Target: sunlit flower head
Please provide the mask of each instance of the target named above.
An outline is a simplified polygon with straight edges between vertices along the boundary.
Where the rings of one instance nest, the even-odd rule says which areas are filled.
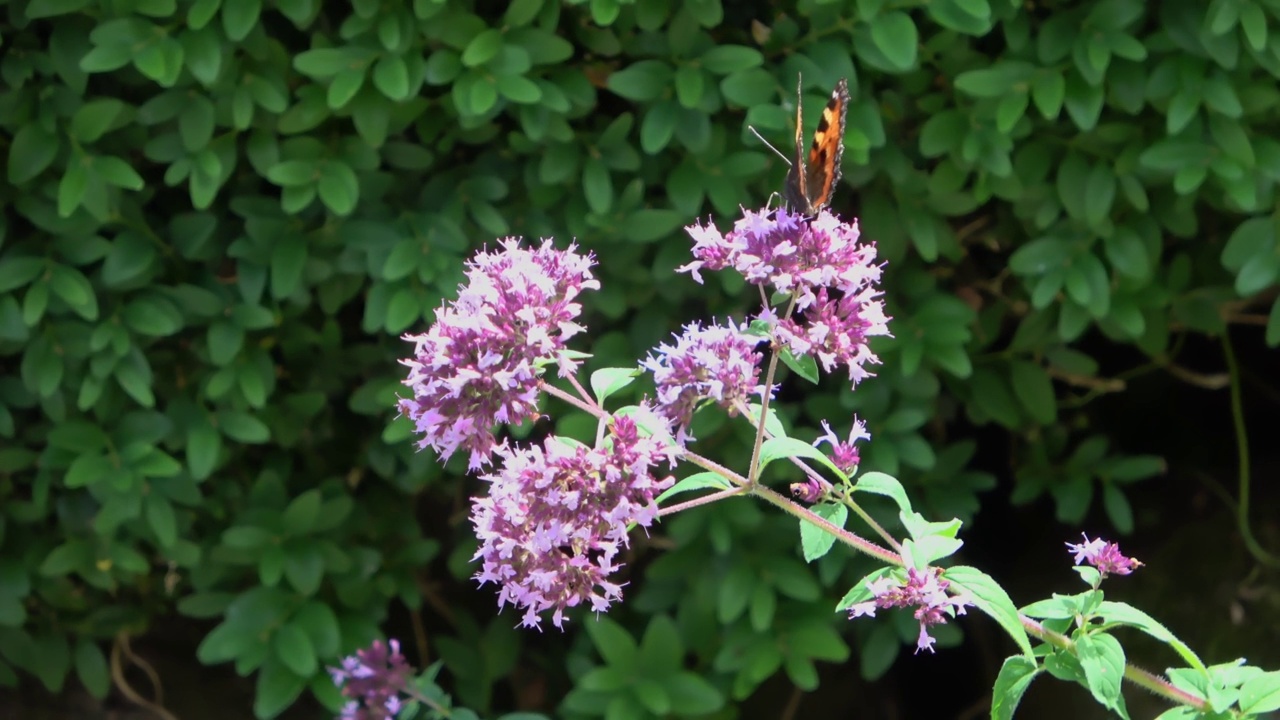
[[[762,212],[747,210],[729,233],[721,233],[713,226],[692,225],[686,229],[694,241],[693,262],[678,269],[689,272],[701,283],[701,270],[735,269],[750,283],[791,296],[794,312],[779,321],[779,339],[796,355],[813,355],[827,371],[844,364],[854,385],[870,374],[864,367],[880,361],[867,345],[868,338],[889,334],[878,285],[883,268],[876,261],[876,245],[872,242],[862,242],[857,222],[846,223],[825,209],[811,218],[782,209]]]
[[[747,334],[745,330],[730,322],[723,326],[713,325],[704,328],[697,322],[686,326],[674,345],[662,344],[640,364],[653,373],[657,394],[655,409],[677,426],[678,439],[685,440],[694,412],[702,401],[710,400],[728,411],[731,416],[752,399],[760,400],[765,388],[759,383],[760,367],[763,355],[754,349],[764,338]]]
[[[850,619],[862,616],[874,617],[877,608],[915,608],[913,615],[919,623],[919,634],[917,640],[917,653],[921,650],[933,651],[934,638],[928,632],[928,626],[946,623],[949,617],[965,614],[965,607],[974,604],[963,596],[949,595],[946,591],[950,584],[942,575],[942,568],[931,568],[925,571],[908,568],[905,582],[890,576],[883,577],[869,583],[868,588],[874,599],[852,605],[848,610]]]
[[[491,582],[499,584],[499,607],[511,604],[525,610],[521,623],[527,627],[539,627],[543,611],[551,611],[553,625],[563,628],[564,610],[585,603],[599,613],[621,598],[621,585],[609,579],[619,571],[618,554],[628,543],[627,530],[631,522],[647,528],[657,517],[656,497],[675,482],[671,476],[656,473],[657,464],[671,464],[673,440],[663,430],[651,436],[641,431],[634,415],[614,416],[608,437],[602,447],[594,448],[557,438],[550,438],[537,447],[499,446],[500,468],[481,478],[489,483],[488,495],[474,499],[471,518],[481,544],[474,558],[482,561],[475,577],[483,584]]]
[[[854,444],[861,440],[870,440],[870,435],[866,430],[865,423],[855,417],[847,440],[843,441],[839,439],[826,420],[820,421],[825,433],[814,442],[815,447],[825,442],[830,443],[831,449],[829,457],[835,465],[848,475],[854,474],[860,462],[860,455],[859,448]]]
[[[1092,540],[1082,533],[1085,543],[1065,543],[1070,552],[1074,553],[1074,563],[1079,566],[1083,561],[1097,568],[1103,577],[1110,575],[1127,575],[1143,565],[1140,561],[1122,555],[1117,544],[1107,542],[1098,537]]]
[[[339,720],[388,720],[395,717],[401,708],[402,702],[400,696],[406,686],[412,671],[401,652],[399,642],[393,639],[388,644],[376,639],[367,649],[358,650],[355,655],[343,658],[341,667],[328,669],[333,682],[340,688],[343,696],[351,699],[343,708]]]
[[[435,322],[424,334],[404,336],[416,345],[413,357],[400,361],[410,369],[404,384],[412,388],[412,397],[399,400],[400,413],[412,419],[420,436],[419,447],[431,447],[445,460],[459,449],[470,450],[470,467],[475,470],[488,462],[496,443],[491,427],[501,423],[515,424],[537,415],[537,399],[545,364],[557,363],[563,376],[578,367],[565,342],[583,329],[575,321],[581,310],[576,297],[584,290],[600,287],[590,271],[593,256],[577,254],[575,245],[559,251],[546,239],[534,250],[521,247],[518,239],[508,238],[499,251],[478,253],[467,265],[467,282],[460,287],[458,299],[439,308]]]

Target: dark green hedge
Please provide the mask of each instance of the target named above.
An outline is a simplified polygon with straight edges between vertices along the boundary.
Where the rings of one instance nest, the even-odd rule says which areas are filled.
[[[1280,272],[1274,205],[1279,169],[1280,46],[1267,32],[1280,16],[1273,2],[1148,3],[1126,0],[1039,4],[991,0],[723,3],[719,0],[517,0],[511,3],[273,0],[7,0],[0,26],[0,146],[7,161],[0,224],[0,682],[34,676],[53,690],[75,675],[97,696],[109,692],[105,648],[173,613],[210,622],[198,659],[257,677],[257,715],[276,715],[308,687],[328,703],[336,697],[322,666],[371,639],[395,599],[424,614],[435,629],[425,652],[461,703],[491,713],[523,642],[489,602],[440,615],[422,604],[424,585],[466,599],[471,541],[459,519],[473,485],[413,450],[406,422],[392,422],[405,332],[420,329],[460,277],[463,256],[499,235],[572,237],[598,254],[604,289],[588,302],[598,365],[626,364],[688,319],[747,307],[732,281],[697,287],[671,271],[689,257],[681,226],[710,213],[722,223],[780,189],[785,167],[745,131],[749,123],[785,148],[791,135],[795,76],[803,72],[809,123],[835,79],[847,76],[852,92],[842,186],[833,206],[881,244],[896,339],[881,345],[881,375],[852,394],[838,387],[783,407],[803,422],[861,414],[874,434],[863,467],[899,474],[938,517],[971,517],[994,478],[969,466],[976,445],[949,428],[989,424],[1009,430],[1018,502],[1050,493],[1064,522],[1079,523],[1098,494],[1117,531],[1134,527],[1125,485],[1160,471],[1158,458],[1127,455],[1079,422],[1081,401],[1121,389],[1076,342],[1088,333],[1164,365],[1186,333],[1222,334],[1232,318],[1267,313],[1266,341],[1280,344],[1280,303],[1267,306]],[[862,565],[831,556],[811,569],[797,560],[792,523],[743,504],[682,515],[664,527],[676,544],[631,578],[628,607],[603,632],[679,639],[659,654],[708,680],[720,693],[671,705],[676,715],[737,703],[778,672],[803,689],[818,683],[814,660],[843,660],[856,645],[868,678],[884,672],[897,653],[899,629],[887,622],[858,637],[830,609]],[[570,689],[596,657],[584,643],[539,657],[555,688]],[[596,716],[613,706],[664,716],[662,707],[610,702],[622,691],[577,685],[560,711]],[[744,437],[711,424],[698,435],[733,451]]]

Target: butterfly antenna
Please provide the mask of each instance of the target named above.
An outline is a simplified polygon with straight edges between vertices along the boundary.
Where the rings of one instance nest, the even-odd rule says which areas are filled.
[[[749,131],[754,135],[785,162],[790,166],[792,162],[786,155],[781,152],[767,140],[752,126],[748,126]]]

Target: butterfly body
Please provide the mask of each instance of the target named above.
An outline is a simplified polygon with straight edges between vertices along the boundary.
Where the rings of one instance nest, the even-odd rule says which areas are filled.
[[[841,174],[841,161],[843,150],[843,141],[849,97],[847,82],[842,78],[837,82],[823,111],[807,155],[804,151],[801,87],[796,90],[798,95],[795,140],[795,153],[785,182],[783,195],[789,207],[806,215],[814,215],[828,205]]]

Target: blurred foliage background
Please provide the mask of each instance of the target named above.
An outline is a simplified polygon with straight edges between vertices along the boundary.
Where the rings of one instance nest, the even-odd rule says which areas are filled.
[[[869,564],[837,551],[810,567],[800,561],[793,522],[743,501],[677,515],[631,548],[626,602],[599,623],[576,615],[567,634],[517,632],[489,589],[473,587],[467,499],[481,484],[413,447],[407,423],[393,420],[407,333],[419,331],[457,284],[466,254],[501,235],[574,239],[597,254],[603,290],[586,300],[592,368],[628,364],[689,320],[747,312],[754,297],[727,275],[700,287],[672,270],[689,259],[683,225],[709,217],[724,226],[780,188],[786,167],[746,131],[748,125],[788,148],[800,73],[809,135],[830,87],[843,76],[851,88],[843,180],[832,207],[880,245],[895,339],[876,345],[884,364],[855,394],[838,375],[815,390],[792,377],[779,407],[804,438],[826,417],[843,433],[855,411],[874,434],[862,467],[899,475],[926,514],[973,524],[966,559],[1011,584],[1017,602],[1074,589],[1061,544],[1085,529],[1121,540],[1149,566],[1121,590],[1214,660],[1279,664],[1280,604],[1273,553],[1280,552],[1275,353],[1280,337],[1276,184],[1280,179],[1280,39],[1269,35],[1280,9],[1275,1],[1141,2],[619,0],[479,2],[452,0],[4,0],[0,21],[0,441],[0,683],[129,704],[130,692],[158,700],[141,663],[157,667],[167,703],[193,716],[315,717],[337,700],[323,667],[383,632],[399,636],[419,666],[442,660],[438,681],[458,703],[490,718],[516,709],[569,717],[918,716],[932,702],[952,715],[981,702],[1008,645],[980,618],[948,626],[939,657],[910,658],[911,619],[848,622],[830,608]],[[703,416],[696,430],[707,454],[742,458],[749,432]],[[919,689],[938,676],[966,681],[970,692],[946,698]],[[558,413],[556,431],[581,435],[585,418]],[[1034,717],[1086,717],[1050,703]]]

